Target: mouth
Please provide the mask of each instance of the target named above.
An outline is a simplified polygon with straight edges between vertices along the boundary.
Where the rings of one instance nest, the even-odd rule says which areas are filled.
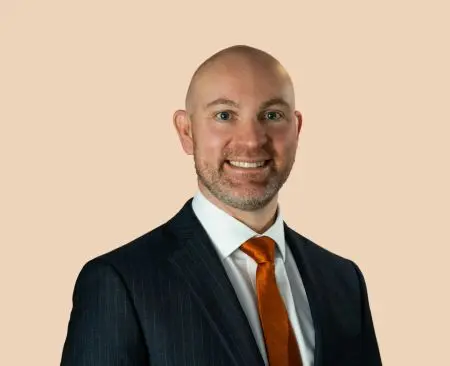
[[[228,165],[234,168],[250,170],[255,169],[259,169],[264,168],[270,164],[271,160],[270,158],[269,160],[249,161],[245,161],[227,160],[224,162]]]

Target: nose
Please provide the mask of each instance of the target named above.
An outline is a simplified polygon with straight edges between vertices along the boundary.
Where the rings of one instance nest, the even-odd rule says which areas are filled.
[[[267,143],[267,138],[266,128],[262,122],[256,119],[252,119],[248,119],[242,120],[236,126],[235,137],[235,141],[241,145],[243,145],[250,149],[259,148]]]

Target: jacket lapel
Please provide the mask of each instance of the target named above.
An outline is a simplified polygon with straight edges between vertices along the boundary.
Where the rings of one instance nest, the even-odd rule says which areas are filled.
[[[221,261],[207,235],[194,213],[191,205],[192,199],[190,199],[176,216],[167,224],[167,228],[174,237],[176,247],[169,259],[189,287],[198,303],[202,307],[209,322],[219,338],[220,338],[235,366],[246,365],[265,365],[247,319]]]
[[[315,333],[315,340],[314,363],[315,366],[322,366],[323,362],[322,357],[323,352],[322,325],[321,306],[322,302],[320,293],[317,290],[319,287],[311,267],[307,260],[307,254],[305,250],[305,241],[306,239],[301,236],[284,224],[286,241],[290,248],[297,266],[299,270],[306,292],[311,311]]]

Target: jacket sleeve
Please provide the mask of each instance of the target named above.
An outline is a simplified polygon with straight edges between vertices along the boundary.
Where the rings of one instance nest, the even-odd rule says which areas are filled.
[[[73,294],[73,304],[68,326],[67,334],[62,353],[61,366],[98,366],[103,365],[114,366],[118,365],[123,366],[149,366],[147,352],[135,311],[130,299],[129,294],[121,278],[115,269],[110,265],[94,259],[83,266],[77,278]]]
[[[361,301],[362,327],[362,357],[363,361],[362,365],[367,366],[381,366],[382,364],[379,348],[374,328],[368,296],[367,286],[363,275],[359,267],[353,262],[359,281]]]

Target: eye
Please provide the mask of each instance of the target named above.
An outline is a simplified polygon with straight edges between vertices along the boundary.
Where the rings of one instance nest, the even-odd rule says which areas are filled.
[[[218,113],[217,112],[214,116],[216,120],[217,119],[221,121],[227,121],[231,119],[232,117],[232,116],[231,112],[227,111],[222,111]]]
[[[264,113],[264,118],[269,120],[273,120],[275,121],[281,119],[283,117],[282,113],[281,113],[277,111],[269,111]]]

